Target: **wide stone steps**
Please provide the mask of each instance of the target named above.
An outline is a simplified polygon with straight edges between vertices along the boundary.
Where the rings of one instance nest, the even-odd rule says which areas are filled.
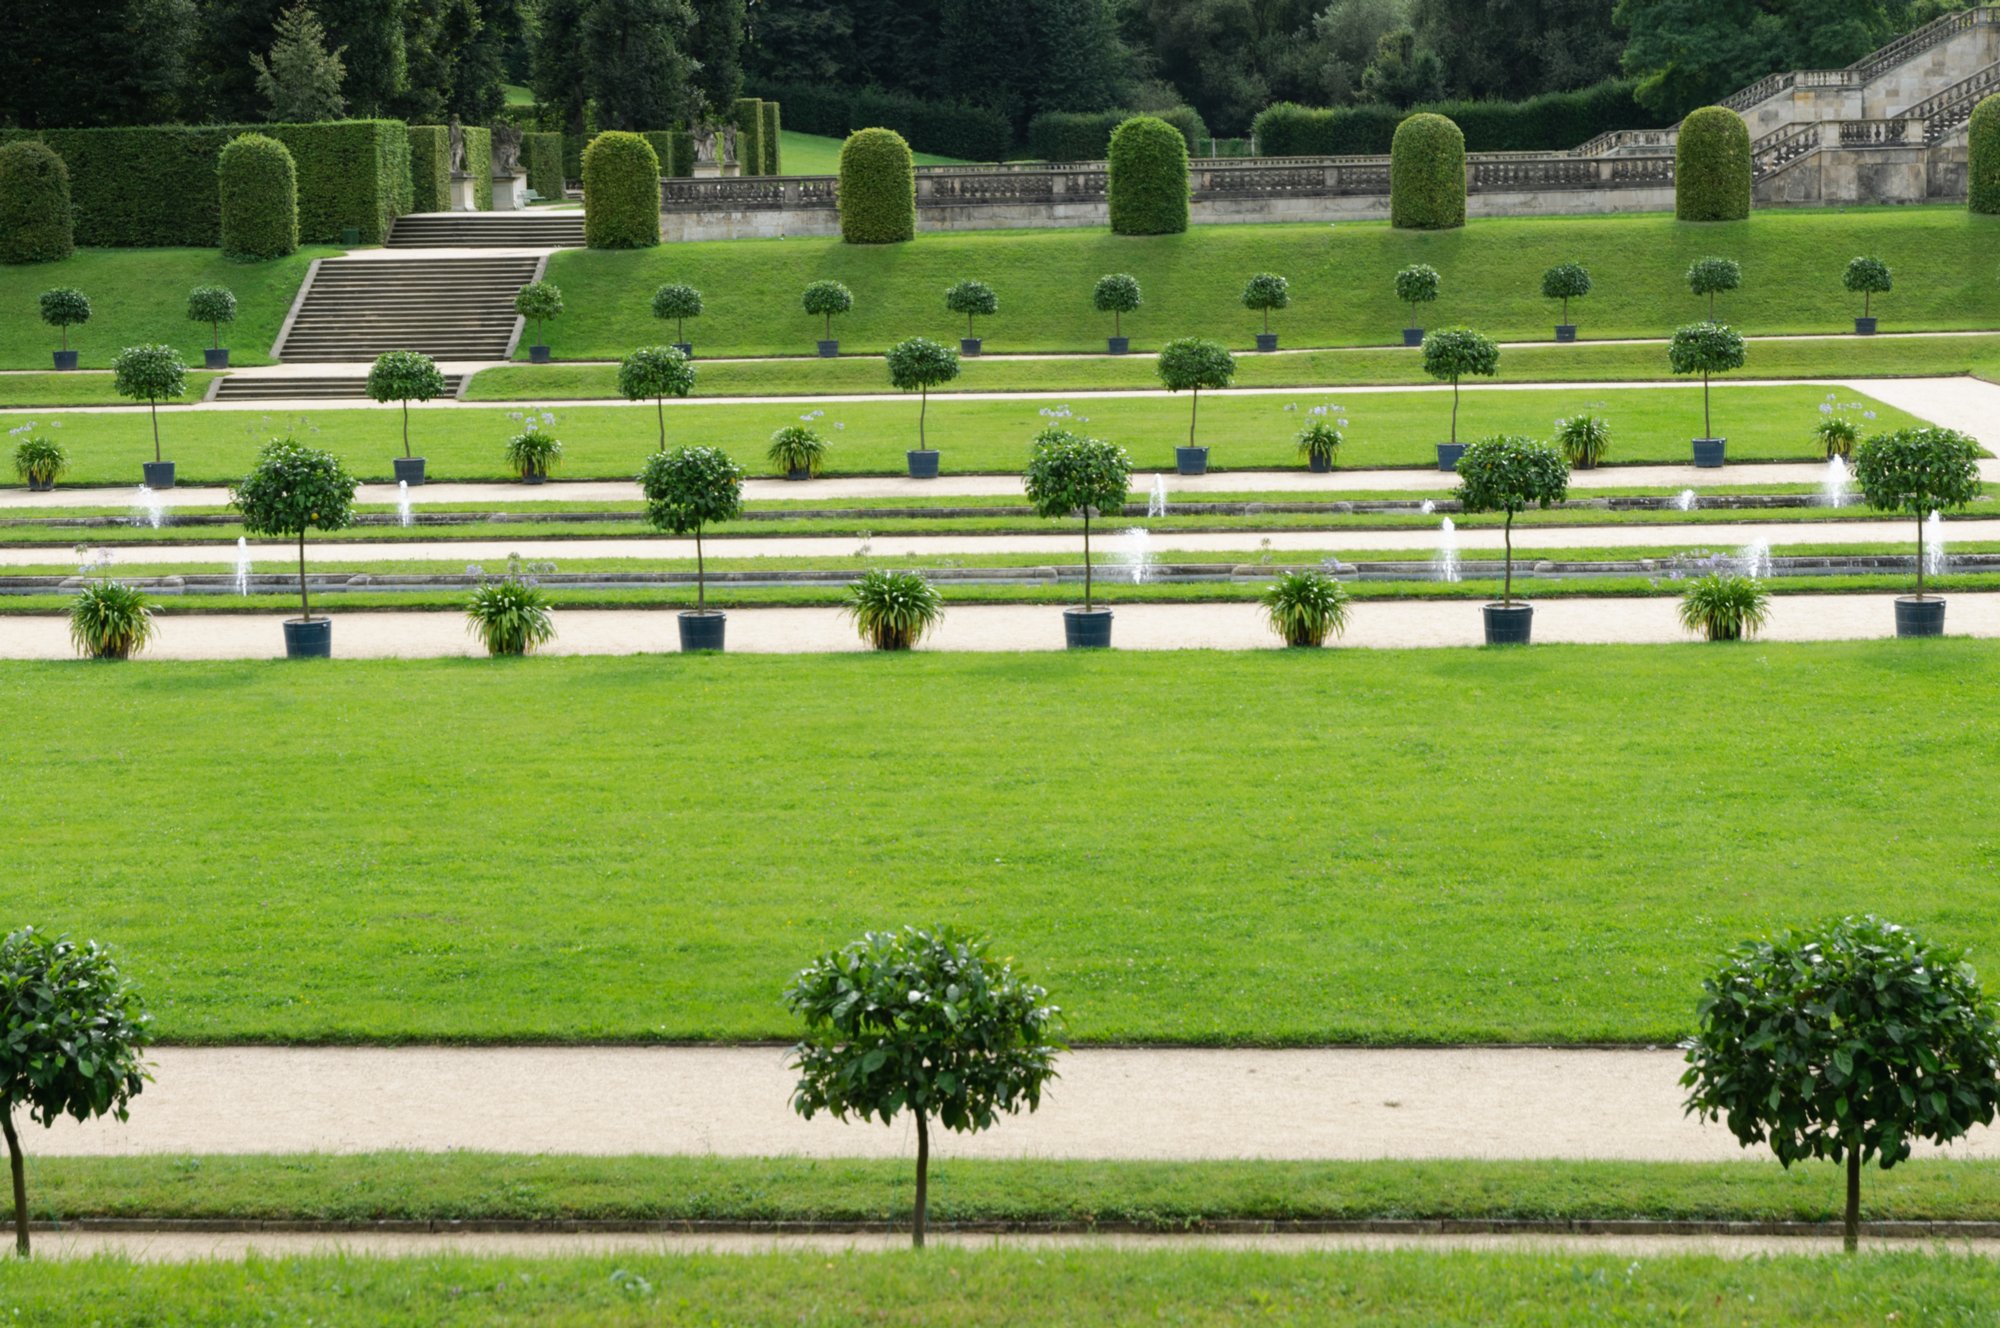
[[[539,260],[533,256],[483,258],[335,259],[320,262],[298,314],[279,347],[279,359],[295,362],[369,361],[390,350],[414,350],[442,359],[469,360],[504,358],[519,321],[511,306],[518,287],[533,279]]]
[[[365,377],[246,376],[230,375],[220,379],[214,401],[231,401],[297,399],[317,399],[340,400],[366,399]],[[445,374],[446,396],[456,396],[462,386],[464,374]]]
[[[438,248],[536,248],[581,247],[584,243],[584,218],[582,212],[511,213],[432,213],[405,215],[394,222],[387,244],[393,248],[423,247]]]

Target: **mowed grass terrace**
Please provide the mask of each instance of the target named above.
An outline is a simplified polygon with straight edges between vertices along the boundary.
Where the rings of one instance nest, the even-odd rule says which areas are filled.
[[[1876,910],[1992,961],[2000,839],[1977,792],[2000,757],[2000,735],[1975,710],[2000,676],[2000,647],[1951,640],[1846,644],[1078,656],[662,657],[485,661],[4,666],[0,696],[19,722],[1,740],[0,812],[15,826],[12,915],[117,945],[173,1041],[752,1039],[792,1034],[779,992],[803,960],[868,928],[947,920],[985,931],[1048,985],[1082,1040],[1205,1043],[1665,1042],[1688,1029],[1702,968],[1736,939],[1845,911]]]

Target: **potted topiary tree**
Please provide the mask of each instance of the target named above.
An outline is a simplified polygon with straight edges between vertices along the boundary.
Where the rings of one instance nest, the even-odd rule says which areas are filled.
[[[1541,287],[1543,297],[1562,301],[1561,318],[1554,331],[1557,342],[1575,342],[1577,327],[1568,320],[1568,304],[1571,299],[1579,299],[1588,295],[1592,287],[1591,277],[1580,263],[1566,262],[1550,268],[1543,274]]]
[[[1065,609],[1063,617],[1066,645],[1071,648],[1102,648],[1111,645],[1112,609],[1094,607],[1089,525],[1094,514],[1121,512],[1129,491],[1132,463],[1124,448],[1108,442],[1079,435],[1059,425],[1047,427],[1036,436],[1024,480],[1025,493],[1039,516],[1055,520],[1079,514],[1083,522],[1085,586],[1085,603],[1081,609]]]
[[[1423,345],[1425,329],[1417,324],[1419,316],[1419,306],[1436,301],[1440,293],[1441,281],[1439,273],[1430,266],[1418,264],[1401,269],[1395,276],[1395,289],[1398,300],[1411,306],[1411,325],[1403,328],[1403,346],[1413,348]]]
[[[173,488],[175,481],[175,464],[163,460],[157,421],[157,406],[160,401],[179,399],[186,391],[186,366],[177,350],[167,345],[142,345],[124,348],[114,360],[114,387],[122,397],[148,403],[156,454],[154,462],[142,464],[144,486],[156,490]]]
[[[1981,449],[1969,436],[1947,428],[1913,427],[1866,439],[1854,452],[1854,478],[1869,504],[1877,510],[1904,513],[1917,521],[1916,592],[1914,598],[1898,598],[1894,605],[1897,636],[1935,636],[1943,634],[1945,600],[1925,595],[1924,576],[1928,559],[1925,524],[1930,515],[1957,510],[1977,499],[1983,491],[1978,466]]]
[[[72,288],[55,288],[41,293],[39,297],[40,316],[45,323],[58,328],[62,339],[61,348],[54,352],[54,368],[59,371],[75,370],[78,365],[79,352],[69,348],[67,342],[68,328],[86,323],[92,314],[88,298],[79,290]]]
[[[1241,296],[1243,306],[1253,311],[1261,311],[1263,315],[1263,331],[1255,336],[1256,349],[1260,352],[1270,352],[1278,349],[1278,337],[1270,331],[1270,311],[1286,309],[1289,304],[1288,282],[1284,277],[1269,273],[1258,273],[1249,280]]]
[[[212,333],[212,346],[204,350],[204,368],[211,370],[227,369],[229,363],[229,350],[220,346],[220,326],[234,321],[237,314],[237,301],[230,289],[221,286],[207,285],[191,289],[186,316],[191,321],[210,324]]]
[[[1496,376],[1500,351],[1495,342],[1470,328],[1438,330],[1427,335],[1422,339],[1423,368],[1431,378],[1452,383],[1453,397],[1449,442],[1437,445],[1437,466],[1440,471],[1453,471],[1466,448],[1455,441],[1461,377],[1472,375],[1490,377]]]
[[[788,481],[803,481],[815,478],[821,473],[827,448],[824,439],[814,430],[802,423],[781,428],[773,433],[766,455]]]
[[[1122,334],[1122,313],[1136,311],[1142,304],[1141,288],[1137,279],[1129,274],[1108,274],[1098,280],[1093,291],[1093,306],[1100,312],[1111,312],[1114,316],[1114,333],[1107,340],[1107,353],[1117,355],[1126,354],[1129,349],[1129,339]]]
[[[696,378],[696,370],[687,356],[677,348],[655,346],[636,349],[621,363],[618,381],[620,392],[627,400],[655,399],[659,434],[658,450],[664,452],[666,448],[663,401],[668,394],[683,399],[692,393]]]
[[[369,397],[379,403],[400,402],[405,457],[393,460],[394,479],[399,483],[418,487],[426,482],[426,461],[412,455],[408,424],[409,401],[425,402],[444,394],[446,382],[431,356],[413,351],[402,350],[388,352],[378,357],[371,366],[366,385]]]
[[[1707,257],[1695,261],[1688,270],[1686,278],[1690,291],[1698,297],[1706,297],[1708,306],[1707,321],[1715,323],[1715,296],[1719,293],[1732,292],[1740,288],[1741,280],[1741,268],[1735,260],[1716,257]]]
[[[1188,444],[1175,449],[1177,472],[1182,475],[1200,475],[1205,473],[1208,461],[1208,447],[1195,445],[1199,391],[1205,388],[1213,390],[1225,388],[1234,380],[1234,358],[1220,343],[1200,338],[1179,338],[1171,341],[1160,352],[1156,366],[1158,378],[1172,393],[1187,389],[1192,393]]]
[[[1693,463],[1700,468],[1720,468],[1726,460],[1726,438],[1714,437],[1712,429],[1709,380],[1712,374],[1740,368],[1745,363],[1745,348],[1741,336],[1728,326],[1710,322],[1682,326],[1674,333],[1669,346],[1670,364],[1675,375],[1701,374],[1704,405],[1704,435],[1692,441]]]
[[[975,316],[988,316],[996,314],[998,309],[997,295],[986,283],[975,280],[963,280],[950,287],[946,293],[946,306],[949,311],[964,315],[967,321],[967,333],[960,341],[960,353],[967,356],[976,356],[982,353],[982,340],[973,334],[973,320]]]
[[[848,313],[852,307],[852,294],[845,285],[835,280],[824,279],[811,282],[803,292],[803,306],[806,313],[823,318],[824,337],[817,342],[819,356],[826,358],[837,357],[840,343],[831,334],[831,316]]]
[[[331,653],[331,620],[311,616],[305,556],[305,538],[308,530],[337,531],[351,524],[353,496],[358,483],[335,454],[285,438],[273,440],[262,449],[255,469],[230,494],[230,505],[239,511],[248,535],[297,539],[301,617],[283,622],[287,658],[328,658]]]
[[[1849,1254],[1858,1249],[1861,1167],[1870,1159],[1886,1170],[1907,1159],[1919,1139],[1945,1145],[1992,1121],[2000,1104],[2000,1020],[1962,951],[1927,943],[1909,931],[1872,915],[1827,923],[1808,931],[1740,945],[1702,985],[1697,1031],[1684,1042],[1686,1111],[1702,1120],[1723,1122],[1743,1145],[1767,1144],[1783,1165],[1822,1158],[1845,1164],[1844,1245]]]
[[[704,308],[702,293],[692,286],[684,284],[665,284],[656,289],[652,301],[652,314],[659,319],[673,319],[676,324],[676,340],[673,344],[683,355],[692,358],[693,346],[685,340],[684,323],[686,318],[701,316]]]
[[[1854,320],[1855,335],[1873,335],[1877,328],[1877,321],[1872,315],[1871,303],[1873,294],[1890,292],[1893,284],[1890,269],[1879,258],[1863,256],[1852,259],[1843,273],[1843,283],[1847,291],[1864,294],[1864,314]]]
[[[1502,603],[1483,605],[1485,640],[1488,645],[1528,644],[1531,638],[1532,605],[1513,603],[1511,596],[1511,525],[1516,515],[1531,505],[1545,508],[1565,498],[1570,475],[1569,463],[1555,447],[1521,436],[1494,436],[1469,445],[1456,465],[1461,481],[1455,493],[1465,513],[1504,512],[1503,540],[1505,553]]]
[[[920,392],[919,448],[905,453],[910,478],[935,478],[939,472],[939,451],[927,447],[926,426],[928,390],[957,378],[959,371],[959,357],[947,347],[926,338],[916,337],[899,342],[888,350],[886,360],[892,386],[902,391],[916,390]]]
[[[551,352],[545,341],[544,323],[561,315],[565,309],[560,288],[548,280],[535,280],[522,285],[517,291],[514,304],[517,315],[535,324],[535,341],[529,345],[530,363],[545,364],[550,362]]]
[[[742,510],[743,471],[722,449],[705,446],[684,446],[652,454],[638,476],[647,504],[648,520],[657,528],[677,536],[694,535],[697,555],[697,608],[677,615],[681,648],[684,652],[724,650],[726,613],[707,610],[705,599],[705,564],[701,536],[706,525],[737,518]]]

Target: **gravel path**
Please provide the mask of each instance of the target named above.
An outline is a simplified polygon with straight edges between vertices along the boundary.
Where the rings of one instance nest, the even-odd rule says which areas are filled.
[[[231,1153],[483,1150],[526,1153],[906,1156],[915,1138],[906,1116],[890,1127],[799,1119],[788,1106],[793,1076],[781,1047],[571,1048],[281,1048],[157,1049],[155,1076],[126,1122],[61,1123],[33,1135],[37,1154]],[[1198,1050],[1090,1049],[1069,1054],[1041,1110],[969,1138],[939,1132],[938,1153],[946,1157],[1145,1159],[1569,1158],[1670,1161],[1751,1159],[1722,1127],[1695,1123],[1681,1111],[1680,1054],[1670,1050],[1423,1049]],[[1984,1129],[1950,1151],[1953,1156],[2000,1157],[2000,1138]]]
[[[1120,650],[1267,649],[1279,644],[1255,603],[1121,605],[1115,609],[1114,641]],[[342,612],[337,595],[320,595],[315,606],[334,617],[335,654],[341,658],[420,658],[481,654],[458,612]],[[1543,644],[1669,643],[1692,640],[1677,623],[1678,600],[1661,598],[1547,600],[1536,604],[1534,639]],[[1482,619],[1476,601],[1373,601],[1355,605],[1342,646],[1369,648],[1472,646],[1483,643]],[[158,635],[148,659],[257,659],[282,654],[281,614],[173,614],[157,618]],[[1060,610],[1052,606],[950,606],[940,629],[920,647],[927,650],[999,652],[1063,649]],[[861,650],[862,645],[849,619],[837,608],[730,609],[727,648],[735,653],[811,653]],[[1777,596],[1763,639],[1782,641],[1865,639],[1893,636],[1891,595]],[[558,610],[555,639],[546,654],[610,655],[677,651],[677,616],[668,610]],[[63,616],[0,617],[0,659],[74,659]],[[1949,595],[1948,628],[1953,635],[2000,638],[2000,593],[1966,593]]]

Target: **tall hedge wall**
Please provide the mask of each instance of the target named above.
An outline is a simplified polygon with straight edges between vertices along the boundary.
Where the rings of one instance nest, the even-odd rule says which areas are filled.
[[[565,182],[563,159],[564,148],[563,135],[558,132],[529,131],[523,134],[522,160],[527,174],[527,187],[546,200],[563,198]]]
[[[1739,114],[1719,105],[1694,110],[1683,121],[1677,137],[1675,164],[1676,217],[1684,221],[1726,221],[1747,219],[1751,205],[1752,167],[1748,129]]]
[[[59,156],[44,143],[23,141],[0,146],[0,263],[17,264],[61,261],[70,258],[74,249],[74,223],[67,168]]]
[[[1045,112],[1030,119],[1027,132],[1027,147],[1031,157],[1054,162],[1097,161],[1106,159],[1112,132],[1135,112],[1114,110],[1094,113]],[[1202,140],[1209,137],[1206,124],[1194,108],[1182,106],[1155,115],[1182,132],[1190,157],[1200,155]]]
[[[491,130],[485,127],[461,126],[465,145],[466,171],[472,178],[476,209],[481,210],[493,210],[493,189],[491,173]]]
[[[674,168],[676,160],[674,140],[676,131],[670,130],[641,131],[640,135],[653,150],[659,163],[662,177],[670,177],[679,174]],[[686,173],[692,175],[691,167]]]
[[[1390,207],[1392,227],[1415,229],[1448,229],[1463,226],[1466,214],[1466,181],[1464,136],[1450,119],[1428,112],[1410,116],[1398,127],[1391,144]]]
[[[872,128],[855,131],[843,144],[839,160],[838,203],[842,237],[848,243],[877,244],[913,240],[916,214],[914,168],[910,146],[893,130]]]
[[[762,119],[761,136],[764,157],[760,173],[773,176],[782,174],[781,151],[781,119],[779,102],[765,100],[760,102]]]
[[[665,175],[676,178],[693,177],[696,154],[692,131],[687,129],[677,129],[669,132],[668,137],[669,155],[661,158],[662,169]]]
[[[1110,225],[1114,234],[1147,235],[1185,232],[1189,222],[1190,186],[1186,142],[1178,130],[1157,117],[1134,116],[1117,127],[1109,141],[1107,153],[1107,187]]]
[[[614,131],[596,135],[583,155],[586,246],[593,248],[638,248],[660,243],[660,165],[653,147],[640,134]]]
[[[762,99],[780,101],[785,107],[785,124],[794,131],[841,138],[860,128],[881,127],[897,131],[915,151],[981,162],[1000,161],[1013,146],[1012,126],[1006,116],[991,109],[924,100],[871,88],[853,92],[828,84],[760,84],[752,90]]]
[[[589,143],[595,137],[594,133],[586,133],[581,135],[571,134],[564,134],[562,147],[563,155],[563,168],[565,181],[580,181],[582,177],[582,160],[583,154]]]
[[[220,206],[215,166],[224,145],[244,132],[262,133],[283,142],[296,162],[301,243],[334,243],[346,227],[359,230],[362,243],[382,243],[395,218],[412,209],[409,142],[404,123],[390,120],[356,120],[303,125],[273,124],[0,131],[0,140],[43,138],[69,166],[78,245],[110,247],[215,246],[220,240]]]
[[[443,126],[410,126],[407,131],[410,148],[413,212],[434,212],[450,210],[448,128]]]
[[[1969,154],[1968,165],[1968,206],[1972,212],[1987,214],[2000,214],[2000,95],[1987,96],[1975,107],[1968,125]]]
[[[1622,129],[1663,127],[1665,121],[1633,100],[1636,82],[1612,79],[1577,91],[1546,94],[1523,101],[1451,101],[1423,104],[1406,113],[1385,105],[1366,105],[1331,109],[1311,108],[1284,101],[1265,108],[1252,127],[1260,156],[1377,155],[1389,152],[1397,125],[1411,112],[1442,114],[1461,127],[1468,151],[1550,151],[1571,149],[1600,133]]]
[[[737,157],[740,175],[757,175],[763,173],[762,122],[761,98],[741,98],[734,103],[732,119],[737,129]]]

